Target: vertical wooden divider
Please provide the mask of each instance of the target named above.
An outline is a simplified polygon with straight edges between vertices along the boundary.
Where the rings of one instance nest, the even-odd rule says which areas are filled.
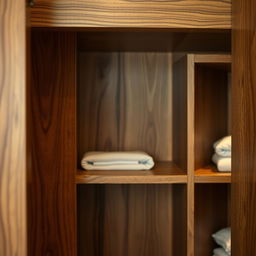
[[[175,109],[174,113],[173,130],[174,131],[173,138],[174,144],[173,148],[174,156],[174,162],[187,171],[187,214],[187,256],[194,256],[194,55],[184,55],[176,54],[174,57],[174,69],[173,73],[174,79],[173,89],[174,87],[173,108]]]
[[[194,124],[194,120],[195,114],[194,116],[195,104],[195,82],[194,84],[195,78],[194,55],[191,54],[187,56],[187,102],[188,100],[187,107],[187,141],[188,145],[187,148],[188,152],[187,153],[188,157],[187,158],[187,169],[188,175],[187,190],[187,223],[188,227],[187,234],[187,256],[194,256],[194,250],[195,252],[194,243],[194,228],[195,230],[194,221],[195,190],[194,179]]]
[[[29,106],[29,127],[30,133],[29,148],[30,170],[28,174],[28,240],[30,241],[28,245],[28,255],[35,256],[76,256],[76,187],[75,183],[76,163],[76,33],[70,32],[44,31],[40,30],[32,32],[31,39],[31,78]]]

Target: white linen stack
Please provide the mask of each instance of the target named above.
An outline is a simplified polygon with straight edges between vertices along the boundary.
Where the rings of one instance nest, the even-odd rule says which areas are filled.
[[[143,152],[135,151],[130,152],[87,152],[83,157],[81,163],[82,167],[86,170],[149,170],[154,166],[154,162],[152,157],[147,154]]]
[[[221,246],[222,247],[214,249],[213,254],[213,256],[230,256],[231,254],[231,231],[230,227],[229,227],[221,230],[212,235],[213,238],[217,244]]]
[[[232,143],[231,136],[227,136],[223,138],[214,143],[213,148],[214,146],[215,153],[212,158],[212,161],[217,165],[217,169],[221,172],[231,172],[231,159]]]

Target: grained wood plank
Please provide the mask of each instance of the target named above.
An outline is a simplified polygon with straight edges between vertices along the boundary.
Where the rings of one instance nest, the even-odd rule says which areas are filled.
[[[217,168],[213,165],[211,165],[204,168],[197,169],[195,172],[195,182],[198,183],[231,183],[231,173],[229,172],[218,172]]]
[[[34,256],[43,256],[47,255],[62,256],[76,256],[76,196],[75,183],[76,161],[76,83],[75,79],[76,53],[76,45],[75,34],[62,32],[38,32],[33,32],[31,45],[32,49],[32,77],[29,103],[31,107],[29,110],[30,120],[29,126],[31,139],[29,142],[31,163],[31,171],[28,176],[29,181],[28,194],[28,222],[29,255]]]
[[[156,161],[172,161],[172,106],[171,102],[172,94],[172,78],[171,74],[172,64],[171,54],[167,53],[115,53],[89,52],[79,54],[78,111],[78,154],[80,160],[85,152],[90,151],[140,150],[148,153],[153,156]]]
[[[185,246],[181,248],[177,245],[184,245],[184,240],[186,244],[186,230],[182,229],[186,221],[185,216],[186,190],[184,185],[143,185],[80,185],[78,188],[78,226],[79,230],[78,253],[79,256],[94,256],[98,255],[115,256],[125,255],[128,256],[164,256],[175,255],[186,256]],[[178,234],[176,234],[177,230],[172,227],[180,228]],[[173,245],[176,240],[177,244]]]
[[[5,256],[26,256],[26,186],[26,153],[25,110],[26,106],[25,93],[26,86],[25,79],[26,68],[25,61],[25,53],[26,49],[25,40],[25,29],[26,25],[25,14],[25,0],[17,0],[15,1],[0,1],[0,255]]]
[[[35,5],[32,9],[32,22],[33,26],[42,27],[88,27],[137,28],[216,28],[231,29],[231,0],[213,0],[209,1],[195,0],[153,0],[149,1],[143,0],[78,0],[36,0]]]
[[[87,183],[96,184],[104,183],[109,184],[148,184],[155,183],[160,184],[183,183],[187,183],[187,177],[186,172],[179,168],[171,162],[157,162],[152,170],[138,171],[126,171],[122,170],[120,171],[116,170],[110,171],[83,171],[85,170],[78,171],[76,178],[76,182],[79,184]]]
[[[232,114],[232,165],[233,169],[232,178],[232,247],[232,256],[249,255],[255,255],[256,249],[256,223],[255,219],[256,213],[256,163],[255,159],[256,149],[256,138],[255,134],[256,126],[256,105],[255,101],[256,95],[256,74],[255,70],[256,62],[256,5],[256,1],[252,0],[238,0],[233,2],[234,5],[233,10],[234,17],[233,24],[234,29],[233,36],[233,64],[232,69],[233,73],[232,78]]]

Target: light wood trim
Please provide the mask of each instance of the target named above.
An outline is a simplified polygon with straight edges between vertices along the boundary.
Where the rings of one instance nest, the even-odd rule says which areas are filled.
[[[82,170],[78,171],[76,178],[76,183],[79,184],[89,183],[92,184],[154,184],[152,183],[158,184],[187,183],[187,178],[186,173],[179,168],[174,164],[170,162],[158,162],[155,167],[151,170],[139,171],[120,171],[116,170],[110,171],[88,171]]]
[[[25,0],[17,0],[13,1],[0,1],[0,97],[0,192],[0,256],[27,256],[26,233],[26,139],[25,124],[26,118],[25,114],[26,102],[26,86],[25,75],[26,71],[25,56],[26,50],[25,29],[26,25],[25,10]]]
[[[230,63],[231,65],[231,55],[229,54],[195,54],[194,57],[194,62],[197,63]]]
[[[207,29],[211,28],[218,29],[231,29],[231,0],[214,0],[208,1],[186,0],[173,1],[171,0],[160,1],[156,0],[149,1],[143,0],[139,1],[127,0],[42,0],[36,0],[35,5],[32,9],[32,25],[35,27],[78,27],[97,28],[101,27],[116,28],[200,28]]]
[[[231,183],[231,173],[228,173],[218,172],[215,166],[207,166],[207,167],[199,169],[195,171],[195,183]]]
[[[195,102],[194,96],[195,92],[194,81],[195,77],[194,66],[194,56],[195,55],[191,54],[187,56],[187,85],[188,83],[187,92],[187,98],[188,102],[187,107],[187,117],[188,121],[187,126],[188,126],[187,130],[188,146],[187,151],[188,159],[188,163],[187,170],[188,168],[187,202],[187,226],[188,224],[187,231],[187,256],[194,256],[194,216],[194,202],[195,204],[194,193],[195,189],[194,184],[194,116]]]

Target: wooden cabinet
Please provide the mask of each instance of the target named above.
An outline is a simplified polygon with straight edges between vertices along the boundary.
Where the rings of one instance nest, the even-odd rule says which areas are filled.
[[[139,1],[131,0],[101,1],[35,0],[30,5],[32,32],[28,34],[27,75],[27,87],[25,83],[25,5],[18,0],[12,3],[0,3],[2,14],[0,48],[0,113],[1,117],[0,138],[0,254],[4,256],[95,256],[100,255],[121,256],[202,256],[211,255],[215,245],[211,236],[216,230],[232,225],[232,256],[255,255],[254,235],[256,228],[254,217],[255,180],[254,147],[254,64],[255,54],[254,47],[255,25],[253,13],[256,4],[249,0],[239,0],[234,3],[234,15],[233,58],[231,58],[231,0],[197,1],[193,0]],[[80,164],[83,154],[88,151],[119,151],[124,150],[140,150],[148,152],[155,160],[154,169],[147,171],[83,171]],[[228,134],[233,134],[233,164],[232,173],[219,173],[211,161],[214,141]]]
[[[211,234],[223,226],[230,225],[229,192],[230,174],[219,174],[211,163],[212,145],[215,140],[228,133],[229,119],[229,74],[231,70],[231,54],[216,54],[216,49],[210,54],[199,53],[195,54],[186,53],[180,54],[167,45],[181,36],[178,32],[108,32],[104,31],[86,32],[34,30],[32,36],[33,53],[32,58],[32,84],[30,102],[32,106],[30,113],[31,117],[33,160],[32,184],[29,191],[29,218],[34,225],[29,230],[29,238],[38,237],[29,247],[31,255],[39,252],[43,255],[51,252],[57,255],[80,255],[94,256],[100,253],[119,256],[123,252],[130,256],[204,255],[212,252],[214,245],[211,239]],[[155,158],[155,167],[149,171],[83,171],[79,163],[85,151],[99,151],[124,150],[144,150]],[[215,218],[211,212],[217,204],[221,201],[222,218]],[[207,38],[210,34],[203,32],[192,36],[196,41],[203,37]],[[197,249],[204,231],[204,250]],[[167,39],[164,44],[155,39],[156,35]],[[191,35],[185,38],[182,33],[183,42],[190,41]],[[49,235],[45,236],[39,231],[45,228]],[[220,46],[218,52],[227,48],[225,43]],[[222,33],[217,33],[216,38],[222,38]],[[219,194],[214,195],[214,189],[220,190]],[[200,219],[205,209],[205,220]],[[152,39],[149,47],[147,44],[148,39]],[[200,51],[200,42],[196,49]],[[218,198],[223,192],[223,198]],[[213,49],[209,43],[209,50]],[[183,49],[187,48],[186,42]]]
[[[213,0],[209,1],[183,0],[176,1],[170,0],[161,1],[157,0],[148,1],[144,0],[137,1],[131,0],[50,0],[34,0],[34,5],[32,9],[32,26],[37,27],[74,27],[95,28],[105,27],[112,28],[138,28],[142,29],[149,28],[166,28],[185,29],[189,28],[212,29],[231,29],[231,0]]]

